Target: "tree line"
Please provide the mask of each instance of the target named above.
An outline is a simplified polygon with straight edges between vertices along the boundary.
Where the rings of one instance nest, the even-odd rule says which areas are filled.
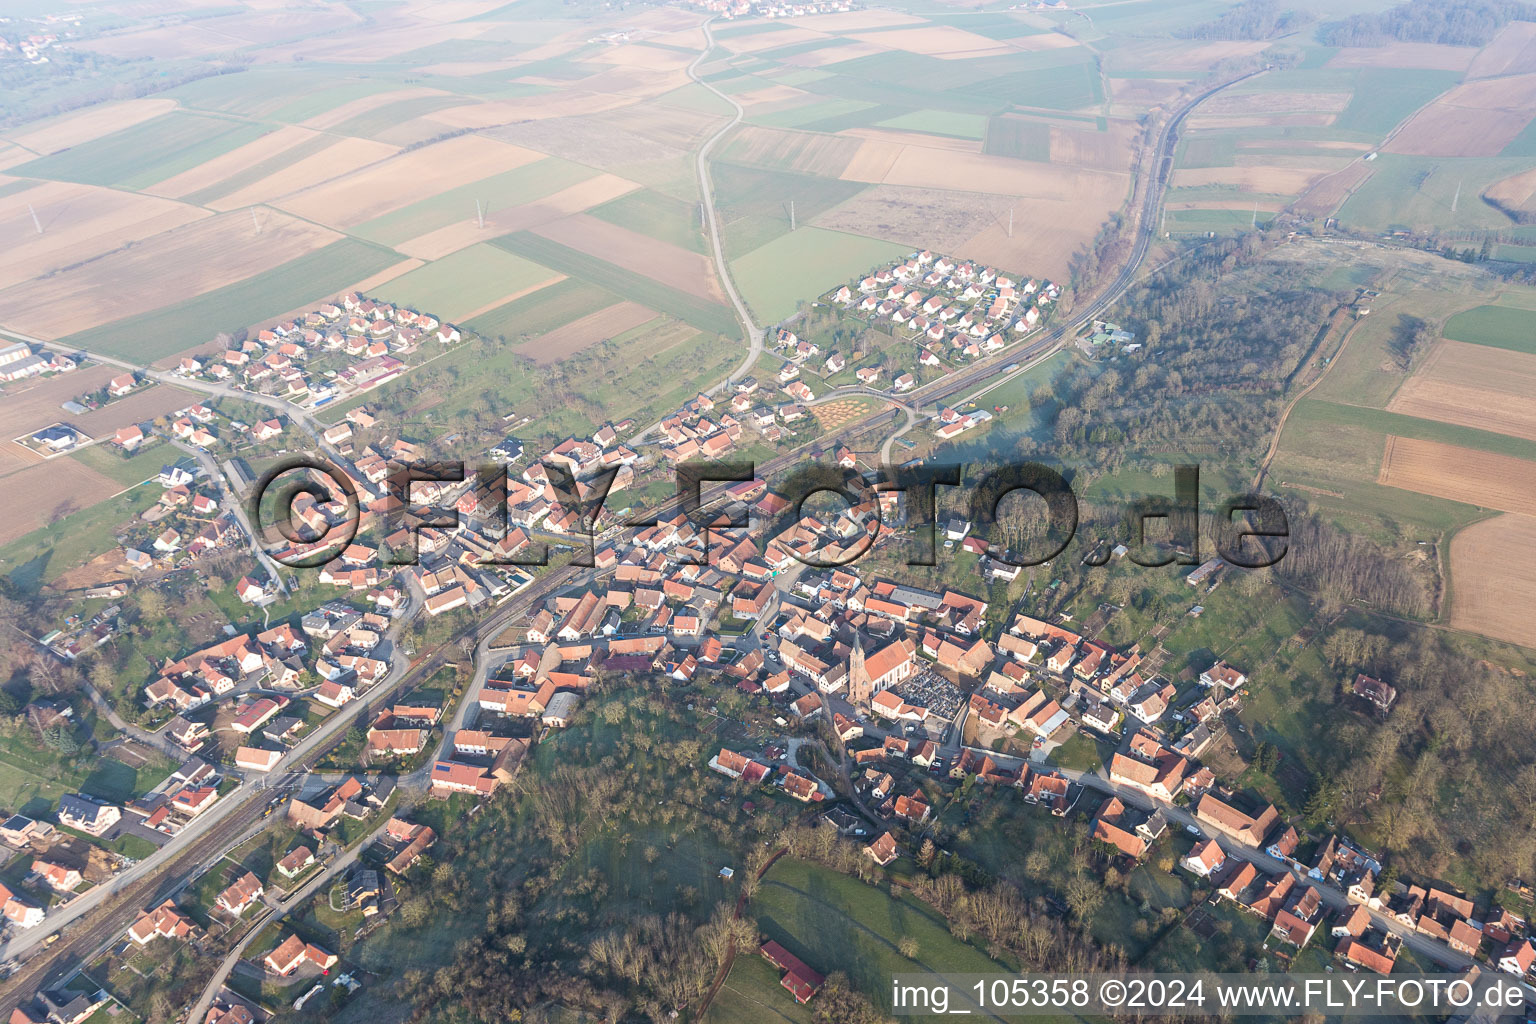
[[[1307,24],[1312,19],[1307,13],[1283,8],[1274,0],[1245,0],[1211,21],[1179,30],[1174,34],[1182,38],[1210,40],[1265,40],[1290,33]]]
[[[1508,22],[1516,20],[1536,20],[1536,5],[1515,0],[1411,0],[1383,12],[1357,14],[1322,26],[1318,34],[1319,41],[1328,46],[1381,46],[1396,41],[1471,46],[1485,46]]]

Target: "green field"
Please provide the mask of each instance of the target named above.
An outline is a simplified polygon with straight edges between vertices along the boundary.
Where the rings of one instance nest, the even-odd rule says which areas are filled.
[[[1050,139],[1050,126],[1045,123],[1004,116],[990,119],[986,132],[984,150],[987,154],[1049,163],[1051,150]]]
[[[136,485],[156,476],[168,458],[180,457],[180,451],[162,445],[152,446],[133,455],[126,456],[113,446],[93,445],[67,456],[114,480],[126,488]],[[187,392],[189,403],[196,397],[196,393]]]
[[[166,94],[186,107],[280,121],[298,121],[324,112],[349,101],[399,87],[400,83],[385,76],[360,77],[355,66],[325,66],[307,62],[301,66],[255,67],[237,72],[206,77],[177,87]]]
[[[1169,211],[1164,225],[1169,233],[1201,233],[1214,232],[1218,233],[1248,231],[1256,218],[1260,225],[1267,223],[1275,215],[1261,211],[1256,214],[1252,211],[1232,210],[1194,210]]]
[[[784,858],[767,873],[748,909],[763,932],[823,975],[839,969],[847,974],[853,987],[871,995],[877,1005],[889,1008],[890,979],[896,973],[996,973],[1006,968],[974,947],[953,937],[942,917],[913,899],[894,899],[885,891],[811,863]],[[915,959],[904,958],[894,945],[899,937],[911,937],[918,945]]]
[[[82,349],[148,363],[211,341],[217,333],[245,328],[308,303],[327,299],[400,260],[399,254],[352,238],[344,238],[265,273],[152,312],[74,334],[59,340]]]
[[[1450,339],[1536,355],[1536,331],[1532,327],[1532,317],[1529,311],[1501,306],[1484,305],[1454,315],[1445,324],[1443,335]]]
[[[706,253],[707,248],[701,226],[698,205],[649,189],[632,192],[588,211],[592,216],[695,252]]]
[[[1458,72],[1420,69],[1368,68],[1360,71],[1355,79],[1352,99],[1335,120],[1333,127],[1379,139],[1418,109],[1457,83],[1461,76]]]
[[[810,299],[870,268],[908,254],[912,250],[897,243],[813,227],[801,227],[797,231],[785,234],[732,262],[732,272],[747,301],[760,319],[767,322],[776,321],[794,313],[799,302]]]
[[[456,106],[462,106],[473,101],[470,97],[429,95],[408,98],[385,104],[340,122],[329,130],[336,133],[359,138],[378,138],[408,121]]]
[[[879,122],[880,127],[892,127],[903,132],[924,132],[929,135],[947,135],[952,138],[981,138],[986,136],[986,118],[979,114],[953,114],[947,111],[912,111],[911,114],[898,115]]]
[[[726,163],[716,165],[714,176],[717,206],[726,257],[732,259],[747,254],[790,230],[790,205],[793,201],[797,225],[808,224],[818,215],[856,195],[867,186],[860,183]]]
[[[1293,492],[1317,510],[1354,531],[1378,538],[1405,533],[1412,539],[1429,539],[1481,517],[1475,507],[1376,483],[1387,434],[1391,434],[1532,458],[1536,456],[1536,444],[1502,435],[1371,409],[1308,399],[1298,404],[1288,419],[1267,485],[1277,490]]]
[[[1236,136],[1229,134],[1197,136],[1184,140],[1179,147],[1180,153],[1177,162],[1179,167],[1198,168],[1233,166],[1236,162]]]
[[[442,319],[455,320],[500,298],[535,286],[556,276],[549,269],[488,243],[479,243],[422,266],[388,282],[376,290],[379,296],[397,304],[432,313]]]
[[[337,140],[327,135],[318,134],[313,137],[268,158],[255,161],[221,181],[184,196],[183,201],[195,205],[205,205],[257,182],[279,171],[290,164],[319,152],[335,144]]]
[[[137,190],[192,168],[271,132],[273,127],[206,114],[173,111],[162,116],[11,169],[13,174]]]
[[[35,594],[42,584],[50,582],[69,569],[119,546],[115,538],[125,523],[154,504],[160,493],[157,487],[139,487],[78,511],[23,536],[0,548],[0,572],[23,594]]]
[[[1377,230],[1427,228],[1436,227],[1449,230],[1510,230],[1509,218],[1477,197],[1493,182],[1530,167],[1530,161],[1505,157],[1456,160],[1382,153],[1371,164],[1372,174],[1340,207],[1336,216],[1350,226]]]
[[[812,1024],[812,1005],[801,1006],[780,984],[778,971],[753,950],[743,950],[736,956],[730,973],[709,1009],[705,1024],[740,1024],[745,1021],[780,1022],[787,1024]]]
[[[717,334],[735,336],[740,329],[731,311],[724,306],[695,297],[629,270],[529,232],[516,232],[497,239],[491,244],[555,270],[596,285],[657,311],[669,313],[700,329]]]
[[[969,95],[992,98],[1022,108],[1039,108],[1070,111],[1097,106],[1104,102],[1103,86],[1096,65],[1088,61],[1052,67],[1043,67],[1009,73],[957,89]]]
[[[506,172],[443,192],[357,226],[351,233],[370,240],[393,246],[440,228],[473,219],[476,215],[475,201],[480,201],[486,214],[538,200],[567,187],[588,179],[598,173],[595,169],[555,157],[548,157]]]
[[[599,287],[574,278],[567,279],[505,304],[469,321],[466,326],[481,337],[514,339],[524,336],[542,334],[619,301],[619,297]]]
[[[848,99],[828,99],[784,110],[753,116],[752,121],[769,127],[796,128],[807,127],[818,122],[851,117],[876,109],[880,104]],[[753,82],[754,87],[760,84]]]

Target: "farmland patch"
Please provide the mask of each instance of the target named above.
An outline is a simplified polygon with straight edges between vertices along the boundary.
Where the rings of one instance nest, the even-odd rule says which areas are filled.
[[[1401,386],[1386,408],[1392,412],[1452,423],[1536,441],[1536,356],[1486,346],[1446,340],[1441,342],[1420,368]]]
[[[1480,507],[1536,516],[1536,463],[1510,456],[1434,442],[1388,435],[1377,483]]]
[[[139,244],[40,280],[0,291],[0,309],[6,325],[23,332],[52,340],[141,314],[263,274],[289,261],[322,248],[339,237],[328,229],[268,209],[254,221],[243,212],[207,218],[154,236]]]
[[[1449,544],[1451,585],[1450,624],[1456,628],[1530,647],[1536,647],[1536,561],[1523,557],[1511,557],[1512,553],[1536,551],[1536,518],[1524,515],[1504,514],[1462,528]]]

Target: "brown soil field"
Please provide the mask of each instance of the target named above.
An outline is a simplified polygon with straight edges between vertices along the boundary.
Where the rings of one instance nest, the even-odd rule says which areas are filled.
[[[915,248],[925,247],[944,252],[960,252],[964,243],[999,217],[1006,223],[1008,200],[971,193],[888,185],[874,185],[815,218],[814,225],[835,230],[871,235],[911,245]]]
[[[1200,105],[1200,119],[1230,115],[1238,116],[1295,113],[1320,113],[1337,114],[1347,106],[1352,96],[1346,92],[1270,91],[1272,92],[1222,93]]]
[[[1294,204],[1296,210],[1316,216],[1327,216],[1336,211],[1349,196],[1370,178],[1374,170],[1373,165],[1362,161],[1357,161],[1320,179],[1300,196]]]
[[[829,38],[825,33],[797,27],[786,27],[781,29],[743,34],[716,40],[716,45],[726,50],[736,53],[750,53]]]
[[[1337,151],[1342,154],[1363,154],[1375,148],[1372,144],[1366,143],[1331,140],[1308,140],[1303,143],[1298,143],[1298,148],[1304,147],[1309,150]],[[1275,142],[1271,138],[1237,139],[1237,151],[1240,155],[1246,150],[1274,148]]]
[[[1523,171],[1494,183],[1484,190],[1484,195],[1505,207],[1512,209],[1536,211],[1536,180],[1536,168],[1528,171]]]
[[[1137,129],[1134,123],[1123,120],[1110,120],[1108,131],[1100,132],[1053,125],[1050,130],[1050,154],[1052,163],[1072,165],[1101,170],[1129,172]]]
[[[122,59],[166,59],[192,57],[233,51],[252,45],[270,44],[285,39],[323,33],[335,52],[335,36],[356,26],[360,19],[343,7],[329,6],[323,9],[291,9],[245,13],[167,25],[116,35],[98,37],[78,44],[83,49]],[[339,51],[335,59],[344,59],[355,47],[349,46]]]
[[[1109,85],[1112,102],[1111,114],[1119,116],[1167,105],[1176,99],[1186,84],[1185,80],[1165,79],[1109,79]]]
[[[1383,148],[1386,152],[1414,155],[1443,156],[1495,156],[1521,131],[1531,118],[1533,111],[1500,111],[1478,110],[1437,103],[1416,114]]]
[[[345,46],[339,46],[336,37],[320,36],[295,43],[270,47],[263,52],[262,59],[277,62],[300,60],[329,61],[348,63],[376,63],[437,44],[477,38],[499,27],[497,23],[488,21],[439,24],[419,19],[397,19],[405,23],[397,27],[383,28],[349,37]]]
[[[954,152],[914,146],[897,146],[867,141],[842,175],[844,179],[927,188],[953,188],[962,182],[968,191],[1052,200],[1075,200],[1085,203],[1085,209],[1093,208],[1100,197],[1113,193],[1117,203],[1129,185],[1129,176],[1102,171],[1027,162],[1001,157]]]
[[[1478,52],[1469,47],[1409,42],[1395,42],[1381,47],[1342,47],[1325,65],[1331,68],[1351,68],[1382,67],[1464,71],[1471,65]]]
[[[94,106],[47,121],[40,125],[29,126],[9,132],[6,137],[35,155],[46,155],[79,145],[157,117],[177,108],[176,101],[165,98],[147,98]]]
[[[664,7],[642,8],[637,14],[626,14],[626,24],[649,33],[672,33],[700,26],[709,17],[702,12],[680,8]]]
[[[61,457],[28,466],[3,478],[9,493],[26,495],[26,501],[18,501],[0,524],[0,544],[6,544],[35,530],[54,522],[66,514],[95,505],[123,489],[117,482],[69,457]]]
[[[410,271],[425,265],[425,261],[418,259],[405,259],[340,291],[337,296],[351,292],[368,295],[382,285]],[[215,354],[218,347],[214,342],[205,342],[174,353],[150,365],[162,370],[173,370],[183,355]],[[256,324],[247,325],[252,333],[278,323],[290,322],[315,308],[319,299],[287,311]]]
[[[48,378],[8,383],[0,394],[0,439],[8,440],[51,424],[66,415],[60,407],[62,403],[101,387],[122,371],[118,368],[102,364],[92,364],[73,372]]]
[[[726,301],[716,278],[712,261],[703,255],[583,213],[548,222],[532,229],[539,235],[640,274],[690,295],[707,300],[721,302]]]
[[[852,33],[849,38],[887,49],[898,49],[917,54],[945,59],[962,59],[971,57],[1004,55],[1016,51],[1014,47],[949,25],[930,25],[918,28],[905,29],[901,28],[869,33]]]
[[[525,121],[593,114],[631,105],[644,98],[646,94],[628,95],[617,93],[605,94],[571,87],[570,83],[561,83],[567,91],[519,99],[489,101],[436,112],[434,117],[455,128],[489,129],[506,127]],[[655,95],[686,83],[686,77],[677,72],[675,77],[648,94]]]
[[[573,89],[610,102],[603,109],[615,109],[630,105],[644,99],[656,97],[691,83],[685,71],[679,69],[659,70],[618,66],[589,76],[574,83]],[[442,114],[443,119],[448,120],[448,114]]]
[[[694,54],[638,43],[630,43],[596,54],[587,59],[595,62],[657,70],[672,70],[684,68],[694,60]]]
[[[586,114],[527,121],[486,131],[489,137],[599,168],[610,169],[646,161],[680,159],[693,150],[723,120],[723,116],[654,103]]]
[[[213,209],[227,211],[268,202],[326,182],[347,171],[385,160],[399,152],[398,147],[371,140],[338,138],[334,143],[317,152],[292,162],[278,171],[207,204]]]
[[[121,249],[76,269],[60,272],[46,279],[0,290],[0,316],[7,327],[48,340],[157,309],[260,274],[338,239],[337,232],[269,210],[259,233],[243,211],[211,217],[153,237],[129,249]]]
[[[444,315],[455,322],[465,322],[515,300],[543,289],[566,279],[566,275],[557,273],[549,278],[535,284],[501,296],[479,307],[465,311],[460,311],[450,306]]]
[[[809,16],[797,19],[797,23],[822,32],[838,33],[913,25],[923,25],[928,24],[920,17],[891,10],[861,10],[848,12]]]
[[[421,66],[414,69],[420,73],[453,78],[468,77],[497,72],[509,71],[522,64],[520,60],[509,59],[504,61],[477,61],[445,62]]]
[[[423,97],[452,95],[446,91],[422,87],[415,87],[380,92],[345,102],[325,112],[299,123],[304,127],[317,130],[330,129],[352,118],[399,101]]]
[[[1261,154],[1240,152],[1235,155],[1235,165],[1241,167],[1268,167],[1332,172],[1344,168],[1358,158],[1352,153]]]
[[[1442,339],[1422,366],[1399,388],[1387,407],[1388,411],[1536,440],[1536,356],[1479,345]]]
[[[1237,129],[1256,127],[1272,128],[1277,127],[1325,127],[1333,124],[1337,116],[1330,113],[1299,113],[1274,113],[1270,114],[1193,116],[1187,122],[1192,130],[1209,131],[1227,131]]]
[[[845,180],[863,181],[871,183],[883,183],[890,172],[907,147],[887,142],[863,142],[846,166],[840,176]],[[922,183],[909,183],[910,184],[932,187],[944,187],[945,183]]]
[[[385,269],[353,285],[348,291],[354,291],[363,294],[368,294],[380,286],[410,271],[425,265],[424,261],[412,258],[404,260]],[[291,315],[280,319],[292,319]]]
[[[435,139],[440,139],[454,131],[453,127],[433,117],[423,116],[397,123],[375,133],[373,137],[378,141],[404,149],[423,144]]]
[[[152,420],[160,416],[189,407],[198,401],[198,395],[171,385],[157,384],[110,403],[104,407],[73,418],[70,422],[94,438],[110,438],[119,428]]]
[[[1006,41],[1008,46],[1017,51],[1029,52],[1072,48],[1081,45],[1079,41],[1064,33],[1052,31],[1017,37]]]
[[[481,16],[506,5],[502,0],[423,0],[406,8],[404,13],[430,21],[453,22]]]
[[[1536,115],[1536,74],[1524,74],[1495,79],[1469,82],[1455,87],[1410,118],[1383,148],[1392,153],[1438,156],[1496,156]]]
[[[533,358],[541,365],[551,364],[579,351],[652,320],[657,316],[655,312],[637,303],[624,301],[605,308],[556,329],[536,339],[518,347],[517,351]]]
[[[846,44],[824,47],[790,56],[784,59],[783,63],[800,67],[817,68],[887,51],[886,48],[868,42],[850,42]]]
[[[981,140],[957,138],[875,127],[845,129],[839,135],[848,138],[899,146],[917,146],[926,148],[979,154],[983,151]]]
[[[1117,47],[1109,53],[1109,63],[1114,70],[1143,72],[1174,71],[1182,72],[1208,70],[1221,61],[1247,57],[1261,52],[1271,44],[1263,41],[1154,41],[1137,42]]]
[[[1130,179],[1125,175],[1123,185],[1117,187],[1102,181],[1095,182],[1095,191],[1086,187],[1075,196],[1065,199],[1021,199],[1015,204],[1014,229],[1011,238],[1007,232],[1006,211],[954,250],[974,259],[1010,269],[1017,275],[1041,276],[1063,282],[1070,276],[1070,260],[1073,254],[1092,241],[1111,211],[1120,208]]]
[[[1264,199],[1256,202],[1240,200],[1208,200],[1168,202],[1164,204],[1169,211],[1204,210],[1236,210],[1249,211],[1255,209],[1266,212],[1279,212],[1286,205],[1281,201],[1270,199]]]
[[[81,565],[70,569],[58,575],[49,586],[53,591],[64,591],[88,588],[130,578],[134,575],[127,567],[122,551],[118,549],[103,554]],[[120,760],[124,752],[122,747],[116,747],[114,753]]]
[[[634,182],[609,174],[602,174],[559,191],[534,203],[489,211],[486,215],[486,228],[481,229],[472,217],[397,245],[397,251],[426,260],[436,259],[497,235],[528,229],[578,213],[619,197],[640,187]]]
[[[498,174],[542,158],[541,153],[475,135],[465,135],[407,152],[289,195],[275,204],[303,218],[340,227],[351,227],[452,188]]]
[[[735,94],[734,98],[745,107],[754,108],[754,113],[761,114],[817,102],[818,98],[802,90],[782,84],[772,84],[764,87]]]
[[[1468,78],[1478,78],[1522,72],[1536,71],[1536,23],[1516,21],[1507,24],[1492,41],[1477,54],[1468,71]]]
[[[205,210],[172,201],[103,187],[59,182],[45,182],[0,198],[0,235],[10,243],[0,250],[0,288],[47,275],[62,268],[84,263],[125,246],[209,216]],[[29,205],[35,210],[45,232],[39,235],[36,231]]]
[[[1377,483],[1443,498],[1470,505],[1536,516],[1536,464],[1522,459],[1434,442],[1388,436]]]
[[[1528,555],[1536,549],[1536,517],[1505,514],[1465,527],[1455,535],[1449,546],[1452,591],[1449,620],[1452,627],[1529,647],[1536,646],[1536,563]]]
[[[314,138],[317,133],[309,129],[296,126],[283,126],[275,131],[182,173],[172,176],[142,190],[152,195],[176,198],[216,185],[258,161],[278,156],[297,146]]]
[[[992,264],[1015,275],[1066,278],[1070,256],[1093,237],[1111,210],[1118,208],[1129,186],[1128,177],[1095,173],[1090,181],[1099,189],[1064,198],[1025,198],[883,184],[873,186],[814,219],[817,226],[884,238],[909,245],[956,253]],[[1014,211],[1014,232],[1010,238],[1007,229],[1009,207]]]
[[[1331,168],[1288,168],[1257,166],[1243,167],[1189,168],[1176,170],[1171,182],[1175,187],[1219,185],[1234,185],[1243,191],[1284,195],[1299,195],[1320,178],[1330,172]]]
[[[748,126],[740,129],[733,135],[727,149],[731,159],[744,163],[772,167],[783,167],[809,174],[832,176],[841,176],[854,158],[862,152],[862,143],[857,140],[813,133]]]

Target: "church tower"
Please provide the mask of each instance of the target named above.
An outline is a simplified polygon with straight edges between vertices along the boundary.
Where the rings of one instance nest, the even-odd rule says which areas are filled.
[[[850,656],[848,672],[849,684],[849,701],[856,706],[867,708],[873,696],[873,682],[868,673],[865,663],[865,653],[861,634],[855,633],[855,641]]]

